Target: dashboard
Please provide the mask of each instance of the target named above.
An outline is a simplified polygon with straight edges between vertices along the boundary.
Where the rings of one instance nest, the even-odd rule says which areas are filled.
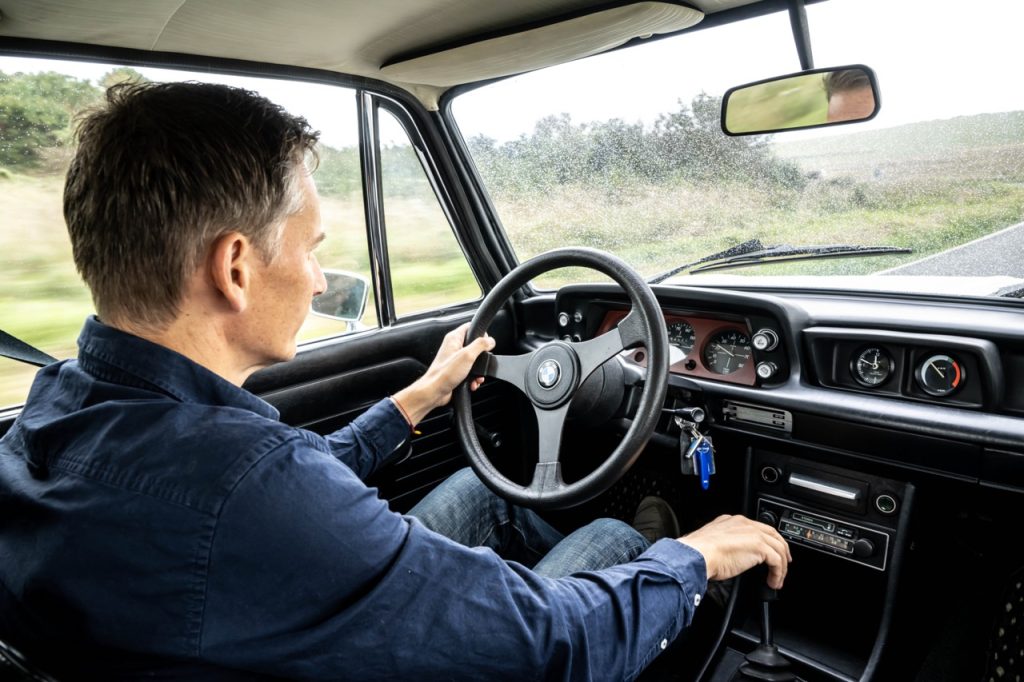
[[[672,353],[668,395],[680,400],[693,396],[707,404],[716,428],[854,453],[861,456],[1024,491],[1024,371],[1024,328],[1019,303],[924,300],[876,295],[769,292],[664,286],[654,288],[665,318]],[[629,309],[619,290],[609,285],[574,285],[561,288],[555,299],[556,334],[568,340],[590,339],[613,327]],[[643,366],[643,348],[628,353],[624,361]]]
[[[784,603],[773,615],[774,638],[780,650],[823,674],[806,679],[866,679],[890,639],[894,622],[930,641],[936,620],[922,609],[944,585],[933,569],[958,555],[988,578],[997,562],[1020,566],[1018,547],[1005,539],[1017,528],[1024,485],[1024,318],[1019,301],[974,301],[849,292],[802,292],[655,286],[671,350],[665,409],[675,415],[698,406],[706,413],[699,429],[714,440],[715,489],[739,512],[777,529],[793,547],[794,561]],[[615,327],[630,310],[624,295],[612,285],[571,285],[537,305],[534,322],[546,314],[549,333],[571,341],[589,340]],[[671,471],[688,505],[712,504],[704,479],[692,479],[683,444],[691,441],[680,422],[663,413],[645,451],[645,467]],[[724,642],[737,662],[758,643],[761,605],[753,593],[740,594]],[[610,428],[627,429],[644,380],[644,348],[624,352],[626,390]],[[822,594],[842,595],[841,608],[822,608]],[[908,605],[897,620],[893,604],[898,585]]]

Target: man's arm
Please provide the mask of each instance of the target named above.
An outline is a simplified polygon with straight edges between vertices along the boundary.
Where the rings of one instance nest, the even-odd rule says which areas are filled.
[[[705,562],[697,550],[672,540],[661,541],[632,563],[557,580],[540,577],[520,565],[502,561],[492,550],[467,548],[430,531],[416,521],[395,514],[347,468],[294,440],[269,455],[249,472],[221,509],[207,562],[206,600],[201,615],[198,656],[213,664],[283,677],[382,679],[477,679],[494,676],[504,679],[627,679],[638,674],[691,620],[705,585]]]
[[[389,460],[407,439],[411,431],[432,409],[449,403],[453,391],[466,377],[475,360],[483,352],[494,348],[494,340],[490,337],[482,337],[463,347],[468,324],[464,324],[446,335],[431,365],[422,377],[390,398],[376,404],[351,423],[326,438],[330,452],[364,479]],[[477,389],[484,379],[478,378],[471,383],[471,390]]]

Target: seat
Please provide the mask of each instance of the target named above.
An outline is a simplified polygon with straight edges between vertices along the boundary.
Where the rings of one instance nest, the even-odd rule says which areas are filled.
[[[4,682],[57,682],[57,680],[28,661],[26,657],[13,647],[0,639],[0,679]]]

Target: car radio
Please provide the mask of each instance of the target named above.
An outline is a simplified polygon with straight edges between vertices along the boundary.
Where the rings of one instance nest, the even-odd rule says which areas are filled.
[[[800,508],[778,500],[762,497],[757,500],[757,519],[777,529],[781,535],[790,542],[883,571],[886,565],[890,537],[889,533]]]
[[[750,505],[751,516],[775,528],[789,543],[885,572],[893,550],[907,493],[907,483],[773,451],[752,449]]]

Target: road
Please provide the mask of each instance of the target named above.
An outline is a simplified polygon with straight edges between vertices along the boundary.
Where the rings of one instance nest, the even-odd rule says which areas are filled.
[[[975,240],[917,261],[877,273],[887,275],[939,276],[988,276],[1001,275],[1024,279],[1024,221]]]

